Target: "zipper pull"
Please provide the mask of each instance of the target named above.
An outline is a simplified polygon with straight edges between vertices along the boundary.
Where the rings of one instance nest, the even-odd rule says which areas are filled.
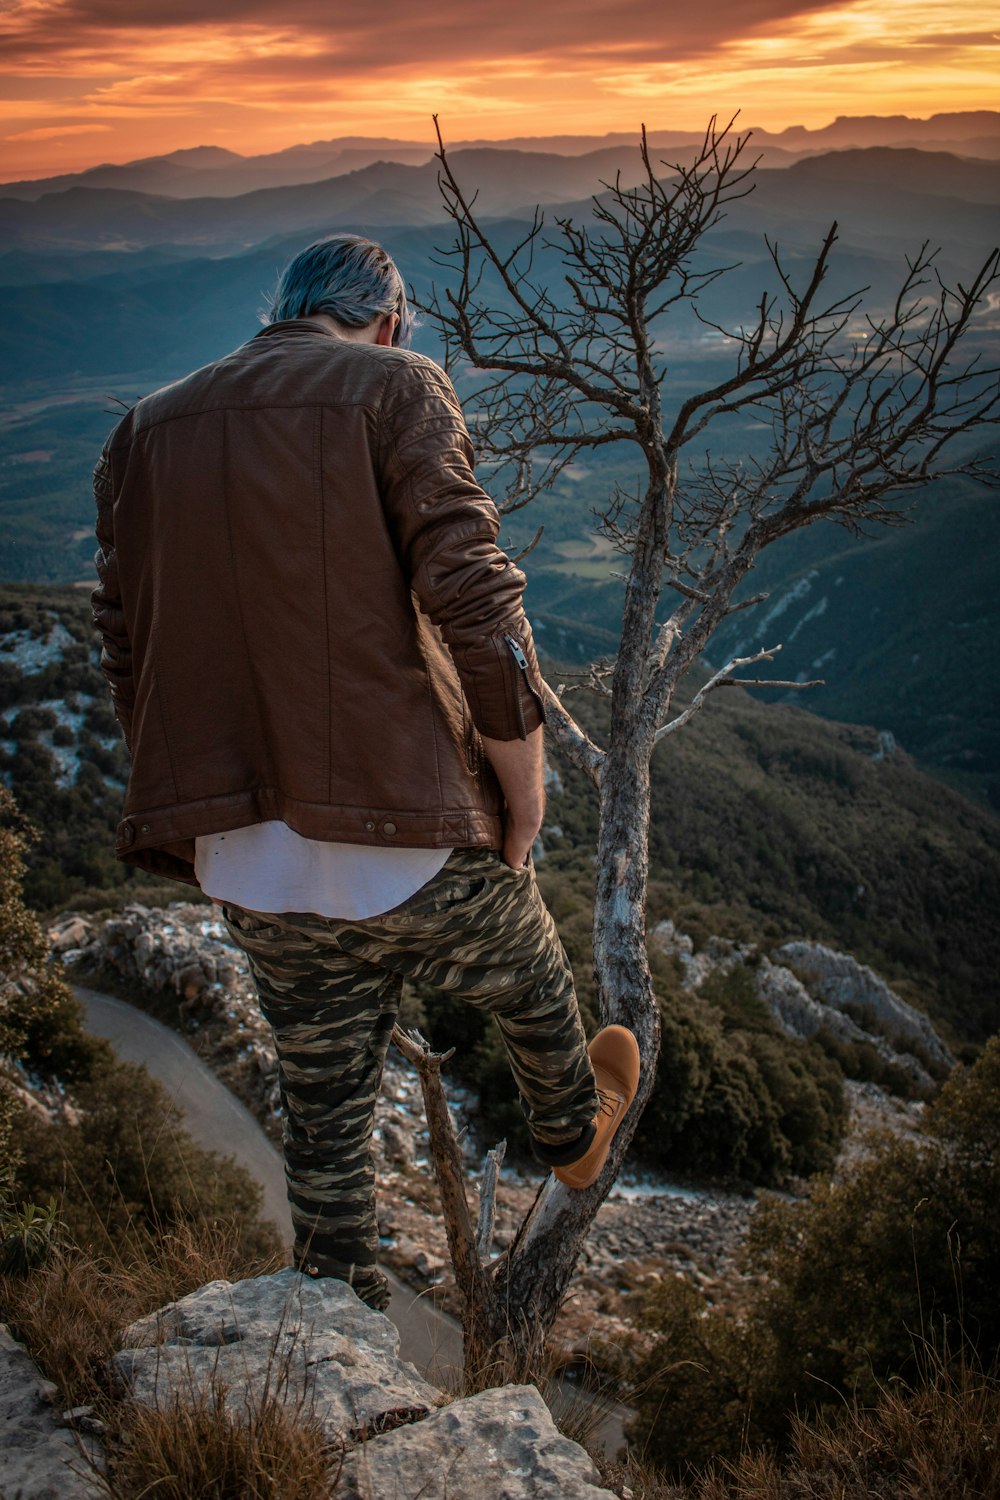
[[[505,633],[504,638],[520,670],[526,673],[528,672],[528,661],[518,641],[510,633]]]

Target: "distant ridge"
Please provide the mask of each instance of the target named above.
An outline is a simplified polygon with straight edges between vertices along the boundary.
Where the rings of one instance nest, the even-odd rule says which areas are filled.
[[[158,191],[75,185],[31,199],[0,197],[0,252],[134,251],[150,247],[185,246],[204,254],[227,256],[291,233],[323,233],[336,224],[377,233],[387,227],[434,225],[445,221],[434,161],[410,165],[379,160],[358,169],[303,183],[255,188],[239,195],[184,197]],[[897,227],[920,243],[941,210],[927,206],[948,199],[951,235],[970,246],[997,243],[997,205],[1000,201],[1000,161],[962,159],[946,153],[881,147],[837,151],[798,159],[784,155],[777,171],[765,159],[753,198],[741,215],[744,228],[774,229],[790,221],[828,223],[833,200],[843,225],[865,221],[881,240],[885,235],[884,214],[892,207]],[[531,153],[502,148],[457,148],[450,158],[463,181],[476,186],[480,213],[523,220],[538,202],[580,217],[591,212],[591,196],[618,174],[624,187],[636,184],[645,173],[634,142],[580,155]],[[787,172],[797,177],[794,205],[789,201]]]
[[[75,188],[117,188],[178,198],[238,196],[260,188],[296,186],[326,180],[384,161],[417,167],[432,160],[434,144],[379,137],[349,136],[295,145],[276,152],[247,156],[207,144],[119,164],[105,163],[82,172],[0,184],[0,196],[32,201],[47,193]],[[778,132],[753,129],[752,147],[763,152],[765,166],[785,166],[803,155],[850,148],[905,146],[1000,161],[1000,111],[972,111],[935,115],[926,120],[900,116],[843,116],[818,130],[795,125]],[[449,142],[449,150],[493,150],[573,157],[634,145],[639,137],[637,130],[593,135],[522,136],[500,140],[481,139]],[[703,131],[650,130],[648,139],[655,150],[685,150],[702,141]]]

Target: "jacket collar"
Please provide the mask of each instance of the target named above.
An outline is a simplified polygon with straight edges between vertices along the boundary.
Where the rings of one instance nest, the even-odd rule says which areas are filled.
[[[270,336],[290,336],[317,335],[323,336],[345,343],[329,325],[309,317],[302,318],[283,320],[266,325],[254,336],[254,340]]]

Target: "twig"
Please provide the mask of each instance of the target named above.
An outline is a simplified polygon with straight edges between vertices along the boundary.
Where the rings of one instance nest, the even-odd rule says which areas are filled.
[[[776,680],[735,680],[730,674],[737,668],[763,660],[771,660],[781,648],[780,644],[770,648],[763,649],[751,656],[733,659],[716,673],[696,694],[688,708],[671,721],[656,730],[655,743],[684,726],[702,707],[708,693],[722,686],[747,686],[794,688],[805,688],[823,685],[823,679],[800,682]]]

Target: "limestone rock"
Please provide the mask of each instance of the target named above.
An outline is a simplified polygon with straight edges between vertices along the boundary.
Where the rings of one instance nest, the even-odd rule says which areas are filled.
[[[282,1401],[317,1416],[330,1438],[343,1446],[346,1460],[336,1493],[348,1500],[468,1497],[489,1493],[491,1500],[526,1500],[557,1495],[562,1500],[600,1500],[611,1493],[599,1487],[596,1469],[583,1449],[560,1435],[538,1392],[529,1387],[505,1387],[441,1407],[441,1394],[398,1357],[398,1333],[386,1317],[367,1308],[346,1285],[332,1279],[314,1280],[289,1270],[237,1283],[213,1282],[131,1326],[125,1336],[136,1346],[118,1354],[112,1364],[135,1400],[160,1407],[222,1383],[227,1404],[237,1418],[250,1411],[265,1389],[280,1393]]]
[[[583,1448],[560,1435],[538,1391],[525,1385],[492,1390],[455,1402],[416,1423],[359,1446],[347,1455],[337,1492],[345,1500],[409,1500],[418,1494],[422,1500],[455,1500],[459,1497],[489,1496],[491,1500],[541,1500],[545,1497],[574,1500],[611,1500],[612,1492],[601,1487],[596,1468]]]
[[[137,1400],[150,1405],[166,1405],[175,1394],[209,1389],[214,1380],[227,1386],[227,1405],[236,1412],[249,1410],[264,1390],[280,1384],[285,1402],[312,1405],[331,1436],[341,1436],[385,1412],[399,1408],[430,1407],[439,1393],[398,1357],[399,1337],[390,1320],[366,1307],[346,1284],[329,1278],[314,1280],[288,1268],[275,1274],[234,1283],[212,1282],[126,1331],[137,1346],[116,1354],[113,1364]],[[277,1381],[277,1373],[287,1371],[287,1381]]]
[[[715,936],[710,937],[704,949],[696,954],[691,937],[678,930],[673,921],[669,919],[656,924],[651,933],[651,939],[662,951],[679,959],[682,969],[685,987],[695,990],[715,971],[726,972],[744,961],[754,949],[754,945],[740,945],[730,940]]]
[[[853,957],[830,949],[819,943],[799,941],[786,943],[775,956],[794,968],[821,1001],[839,1011],[851,1011],[872,1019],[865,1029],[878,1031],[897,1048],[917,1045],[936,1063],[948,1069],[954,1065],[954,1057],[938,1036],[929,1018],[904,1001],[868,966],[858,963]]]
[[[933,1089],[934,1080],[921,1062],[907,1052],[899,1052],[897,1043],[876,1031],[866,1030],[850,1015],[813,994],[792,969],[773,963],[761,954],[753,972],[755,990],[787,1033],[808,1041],[823,1028],[840,1040],[850,1043],[863,1043],[874,1050],[888,1063],[907,1072],[920,1091],[928,1093]],[[846,959],[845,955],[836,954],[835,958]]]
[[[51,1403],[56,1390],[43,1378],[24,1348],[11,1337],[5,1325],[0,1325],[0,1494],[7,1500],[94,1500],[104,1492],[87,1476],[88,1460],[73,1434],[60,1421],[57,1409]]]
[[[767,1005],[786,1033],[808,1040],[831,1022],[826,1008],[814,999],[804,985],[790,969],[773,963],[762,955],[755,976],[755,987],[758,995]],[[847,1017],[839,1017],[849,1029],[852,1025]],[[852,1028],[860,1035],[859,1027]]]
[[[49,942],[53,952],[60,954],[64,954],[71,950],[80,950],[95,940],[94,924],[78,914],[70,912],[60,914],[55,920],[48,933]]]
[[[713,935],[696,954],[692,939],[667,919],[653,927],[651,939],[661,950],[679,960],[684,986],[695,992],[713,973],[726,973],[748,961],[755,988],[786,1033],[808,1040],[823,1028],[845,1041],[866,1043],[888,1062],[905,1070],[922,1091],[930,1092],[935,1082],[920,1056],[913,1056],[910,1048],[943,1067],[952,1067],[954,1060],[927,1018],[895,994],[873,971],[849,956],[811,942],[788,942],[773,955],[784,963],[774,963],[756,948]]]

